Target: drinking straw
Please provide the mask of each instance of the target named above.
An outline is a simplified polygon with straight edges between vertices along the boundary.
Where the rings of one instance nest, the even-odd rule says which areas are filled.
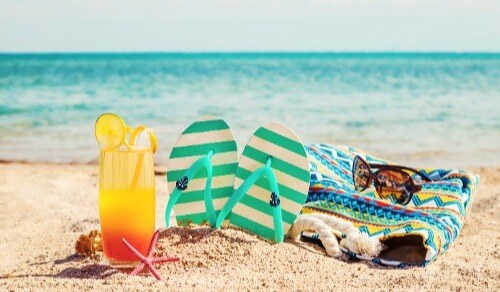
[[[132,190],[136,189],[141,172],[143,162],[144,158],[144,152],[147,150],[141,150],[139,154],[136,166],[133,177],[131,187]]]

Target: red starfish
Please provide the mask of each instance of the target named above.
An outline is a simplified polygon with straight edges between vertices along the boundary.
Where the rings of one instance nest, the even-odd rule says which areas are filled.
[[[163,263],[170,262],[179,261],[179,257],[168,257],[168,256],[156,258],[153,257],[153,252],[161,230],[157,230],[154,234],[150,243],[148,253],[146,257],[144,256],[131,245],[126,239],[122,238],[123,243],[139,258],[142,263],[137,266],[130,274],[132,275],[136,275],[140,272],[147,266],[149,270],[154,276],[158,280],[162,280],[162,278],[158,271],[154,268],[153,264],[158,263]]]

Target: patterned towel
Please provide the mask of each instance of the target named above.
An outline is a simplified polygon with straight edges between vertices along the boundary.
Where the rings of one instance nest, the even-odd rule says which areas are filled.
[[[309,194],[302,210],[302,214],[315,213],[324,213],[352,222],[361,232],[378,239],[388,247],[378,258],[372,258],[350,252],[346,253],[352,258],[370,260],[379,264],[398,266],[415,265],[426,265],[445,252],[458,236],[470,211],[473,198],[479,182],[479,177],[461,170],[429,169],[418,169],[435,181],[423,185],[422,190],[414,195],[410,203],[405,206],[397,204],[389,199],[379,199],[373,186],[361,193],[354,190],[352,178],[352,165],[355,155],[359,155],[367,161],[373,163],[389,163],[385,160],[379,159],[351,147],[343,147],[321,144],[315,144],[306,147],[311,170],[311,178]]]

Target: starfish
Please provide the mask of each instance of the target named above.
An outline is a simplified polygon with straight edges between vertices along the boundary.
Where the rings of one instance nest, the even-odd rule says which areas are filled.
[[[130,244],[126,239],[122,238],[122,242],[139,258],[141,262],[129,275],[137,275],[147,266],[149,270],[157,280],[162,280],[162,278],[158,271],[153,265],[157,263],[161,264],[162,263],[178,261],[181,260],[177,257],[170,257],[166,256],[162,257],[154,258],[153,254],[154,248],[157,242],[161,230],[157,230],[154,234],[150,243],[150,244],[147,256],[142,255],[139,251]]]

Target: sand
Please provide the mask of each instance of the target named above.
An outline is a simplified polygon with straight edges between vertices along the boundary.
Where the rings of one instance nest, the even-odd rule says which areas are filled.
[[[80,234],[99,228],[97,196],[97,165],[68,165],[5,163],[0,165],[0,290],[129,290],[312,290],[464,290],[500,290],[500,168],[471,169],[481,176],[481,184],[473,206],[472,213],[459,237],[449,251],[426,268],[393,269],[377,267],[365,262],[348,262],[326,257],[322,248],[306,243],[300,244],[288,241],[280,245],[270,244],[240,230],[228,229],[214,232],[208,228],[190,229],[174,228],[163,232],[159,241],[157,254],[179,256],[181,261],[160,266],[159,270],[165,280],[161,283],[149,275],[129,276],[125,272],[109,268],[104,260],[78,257],[74,251],[74,244]],[[157,176],[157,227],[163,226],[163,214],[167,191],[163,176]]]

